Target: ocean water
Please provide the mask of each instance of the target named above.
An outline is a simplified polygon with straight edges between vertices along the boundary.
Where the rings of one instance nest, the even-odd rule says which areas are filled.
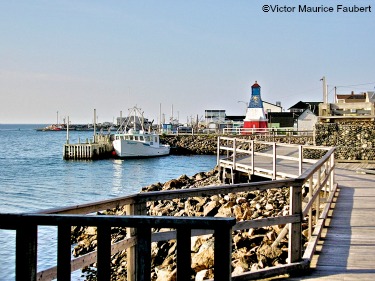
[[[40,132],[35,129],[46,125],[13,125],[0,124],[0,213],[14,213],[31,212],[44,209],[73,205],[91,202],[133,194],[139,192],[142,187],[158,182],[164,182],[178,177],[183,174],[191,176],[199,172],[211,170],[216,164],[216,156],[170,156],[146,159],[132,159],[122,160],[114,159],[91,161],[67,161],[62,159],[63,147],[67,137],[66,132]],[[15,260],[14,256],[15,246],[15,232],[10,230],[0,230],[0,281],[14,280]],[[40,227],[38,234],[38,271],[56,265],[56,232],[54,228],[48,227]],[[71,143],[82,142],[92,137],[93,132],[77,131],[71,131],[69,138]],[[79,273],[73,274],[72,280],[80,280]]]

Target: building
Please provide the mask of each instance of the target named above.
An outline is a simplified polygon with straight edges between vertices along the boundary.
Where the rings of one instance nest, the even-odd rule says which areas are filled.
[[[298,116],[296,126],[297,124],[297,128],[295,128],[299,131],[313,131],[314,127],[318,120],[318,116],[309,109],[306,109]]]
[[[269,112],[282,112],[283,109],[281,105],[281,102],[277,101],[276,104],[268,103],[270,102],[263,101],[263,107],[266,114]]]
[[[316,115],[319,115],[319,105],[323,103],[321,102],[306,102],[300,101],[288,109],[289,111],[297,114],[301,114],[307,109],[308,109]]]
[[[212,110],[205,110],[205,120],[206,124],[213,123],[217,123],[224,122],[226,117],[226,111],[224,110],[214,110],[210,109]]]
[[[352,117],[361,118],[367,118],[374,119],[375,115],[375,92],[370,91],[358,94],[351,92],[351,94],[337,94],[335,97],[335,103],[325,104],[320,105],[319,112],[319,118],[326,121],[330,121],[332,119],[336,119]]]
[[[288,128],[293,129],[296,121],[297,115],[291,112],[268,112],[267,115],[268,123],[268,127],[271,128]]]

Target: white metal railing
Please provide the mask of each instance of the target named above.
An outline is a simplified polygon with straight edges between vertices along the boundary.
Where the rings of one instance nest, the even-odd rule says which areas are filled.
[[[307,150],[313,151],[313,150],[325,152],[331,148],[323,147],[291,144],[260,141],[246,139],[220,136],[222,137],[218,137],[217,154],[217,165],[221,167],[241,171],[249,174],[262,175],[272,179],[283,178],[296,178],[302,174],[304,167],[316,163],[318,158],[314,159],[310,157],[303,157]],[[291,173],[290,170],[298,168],[295,173]],[[286,161],[289,165],[287,170],[285,166]],[[223,157],[223,151],[227,155]],[[266,164],[260,165],[265,162]]]
[[[306,136],[312,136],[313,134],[313,130],[296,130],[293,128],[248,128],[234,127],[232,128],[226,128],[222,129],[222,133],[226,135],[244,135],[261,134],[265,134],[279,136],[301,135]]]

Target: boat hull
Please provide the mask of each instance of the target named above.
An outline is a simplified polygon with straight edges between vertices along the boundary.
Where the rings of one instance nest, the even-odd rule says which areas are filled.
[[[155,157],[169,155],[170,151],[170,145],[163,145],[153,146],[149,144],[141,142],[126,140],[121,139],[113,141],[113,146],[117,156],[121,158],[136,158]]]

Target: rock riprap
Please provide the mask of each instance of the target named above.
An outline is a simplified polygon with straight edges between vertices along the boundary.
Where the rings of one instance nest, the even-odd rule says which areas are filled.
[[[271,189],[264,191],[245,192],[213,195],[208,197],[195,197],[183,199],[163,200],[147,203],[148,215],[157,216],[200,216],[223,217],[236,217],[237,221],[241,221],[254,219],[287,215],[289,211],[289,188]],[[271,246],[285,225],[276,225],[255,229],[250,229],[233,232],[232,257],[232,264],[233,274],[239,274],[243,272],[255,270],[286,263],[288,246],[286,236],[276,248]],[[214,236],[210,234],[191,238],[191,270],[190,274],[192,280],[202,280],[213,277],[214,271],[213,265],[214,241]],[[176,240],[152,242],[152,280],[176,280]],[[191,177],[184,175],[164,183],[156,183],[143,188],[141,192],[168,190],[187,188],[198,188],[204,186],[221,184],[218,169],[204,173],[199,173]],[[96,228],[74,227],[72,231],[72,238],[76,243],[73,254],[78,256],[96,249]],[[111,268],[112,280],[126,280],[126,251],[124,250],[112,256]],[[112,228],[112,243],[125,238],[127,233],[124,228]],[[111,214],[120,215],[126,214],[125,207],[104,211],[101,215]],[[87,280],[96,280],[95,273],[95,265],[85,269]]]

